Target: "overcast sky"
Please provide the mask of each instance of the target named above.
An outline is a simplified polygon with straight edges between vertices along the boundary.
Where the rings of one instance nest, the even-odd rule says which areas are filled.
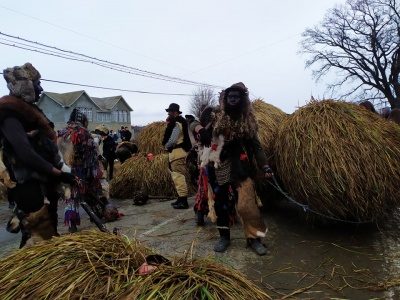
[[[289,0],[285,1],[253,0],[244,1],[230,0],[178,0],[162,1],[112,0],[86,0],[53,1],[0,0],[0,42],[25,47],[22,43],[33,45],[4,35],[4,34],[82,54],[112,63],[117,68],[117,64],[171,77],[222,87],[241,81],[249,88],[251,98],[261,98],[290,114],[308,101],[312,95],[320,99],[324,97],[325,84],[313,82],[310,70],[304,68],[305,58],[297,54],[302,32],[307,28],[319,24],[328,9],[346,0]],[[41,81],[45,91],[60,93],[83,90],[93,97],[123,96],[134,111],[131,115],[132,125],[146,125],[155,121],[164,120],[167,116],[165,110],[171,102],[179,103],[182,112],[187,115],[190,95],[199,87],[195,86],[130,74],[88,63],[33,52],[0,44],[0,70],[30,62],[38,69],[44,79],[117,89],[166,94],[183,94],[187,96],[175,96],[100,89]],[[4,81],[0,86],[0,94],[9,94]],[[216,87],[215,94],[222,89]]]

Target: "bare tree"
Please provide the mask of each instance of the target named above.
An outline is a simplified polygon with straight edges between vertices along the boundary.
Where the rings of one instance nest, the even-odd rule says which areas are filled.
[[[338,95],[342,99],[351,98],[348,100],[376,100],[380,101],[387,100],[393,108],[400,108],[400,85],[399,81],[400,67],[400,22],[399,7],[395,0],[347,0],[346,4],[329,10],[320,24],[311,29],[306,29],[302,36],[300,53],[310,56],[306,63],[306,68],[313,67],[312,75],[317,81],[333,70],[336,74],[335,80],[327,85],[328,90],[332,96]]]
[[[216,96],[211,88],[207,87],[199,87],[198,89],[193,91],[192,95],[189,101],[189,109],[190,113],[194,115],[196,118],[200,118],[201,113],[203,109],[207,106],[215,106],[217,103]]]

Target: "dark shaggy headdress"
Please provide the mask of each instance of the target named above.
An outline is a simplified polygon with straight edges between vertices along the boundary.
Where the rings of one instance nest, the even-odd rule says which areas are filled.
[[[220,108],[215,109],[211,117],[215,120],[214,125],[214,133],[217,137],[221,134],[226,135],[227,132],[230,132],[230,138],[237,138],[244,139],[254,137],[257,133],[258,125],[252,105],[249,98],[248,90],[245,85],[241,82],[234,84],[230,87],[220,93]],[[226,109],[226,100],[228,93],[233,90],[238,90],[242,96],[242,100],[241,113],[239,118],[235,119],[230,116]]]
[[[88,120],[85,114],[78,109],[76,108],[74,108],[70,116],[68,123],[80,123],[85,127],[87,127],[88,123]]]

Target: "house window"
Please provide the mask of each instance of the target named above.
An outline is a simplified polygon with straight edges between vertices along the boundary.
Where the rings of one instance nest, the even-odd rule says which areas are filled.
[[[129,115],[127,111],[122,111],[123,110],[119,111],[114,111],[114,115],[113,116],[114,122],[125,123],[129,122]]]
[[[127,119],[127,112],[125,111],[123,111],[123,122],[126,122],[124,123],[128,122]]]
[[[92,110],[91,108],[79,107],[78,108],[81,112],[85,114],[88,120],[88,121],[92,121]]]
[[[105,112],[97,112],[97,121],[100,122],[111,122],[111,113]]]

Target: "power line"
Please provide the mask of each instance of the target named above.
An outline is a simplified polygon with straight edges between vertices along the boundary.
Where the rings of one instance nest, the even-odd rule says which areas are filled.
[[[0,44],[25,50],[53,56],[71,60],[94,64],[99,66],[117,71],[150,78],[159,80],[175,82],[176,83],[200,86],[205,86],[219,88],[219,86],[197,82],[180,78],[147,71],[117,63],[115,63],[72,51],[66,50],[36,42],[23,38],[0,32],[0,34],[9,38],[25,42],[25,44],[20,42],[11,41],[6,39],[2,39],[9,43],[0,42]],[[21,45],[23,46],[19,46],[9,42]],[[35,46],[29,45],[34,44]]]
[[[193,96],[190,94],[170,93],[152,92],[135,90],[121,89],[106,87],[98,86],[83,84],[67,82],[54,80],[46,79],[42,78],[39,80],[43,81],[62,84],[79,86],[83,87],[87,87],[100,89],[127,92],[135,93],[148,94],[162,95],[171,96]],[[4,74],[1,71],[0,74]]]
[[[122,50],[127,51],[146,58],[149,59],[168,65],[173,66],[173,65],[167,63],[151,57],[147,56],[143,54],[139,53],[133,51],[119,46],[99,39],[93,37],[88,35],[83,34],[79,32],[63,27],[52,23],[33,16],[14,10],[4,6],[0,6],[2,8],[13,12],[22,15],[36,20],[50,25],[59,28],[76,34],[96,41],[109,45]],[[188,71],[182,68],[180,68],[180,69],[181,69]]]

